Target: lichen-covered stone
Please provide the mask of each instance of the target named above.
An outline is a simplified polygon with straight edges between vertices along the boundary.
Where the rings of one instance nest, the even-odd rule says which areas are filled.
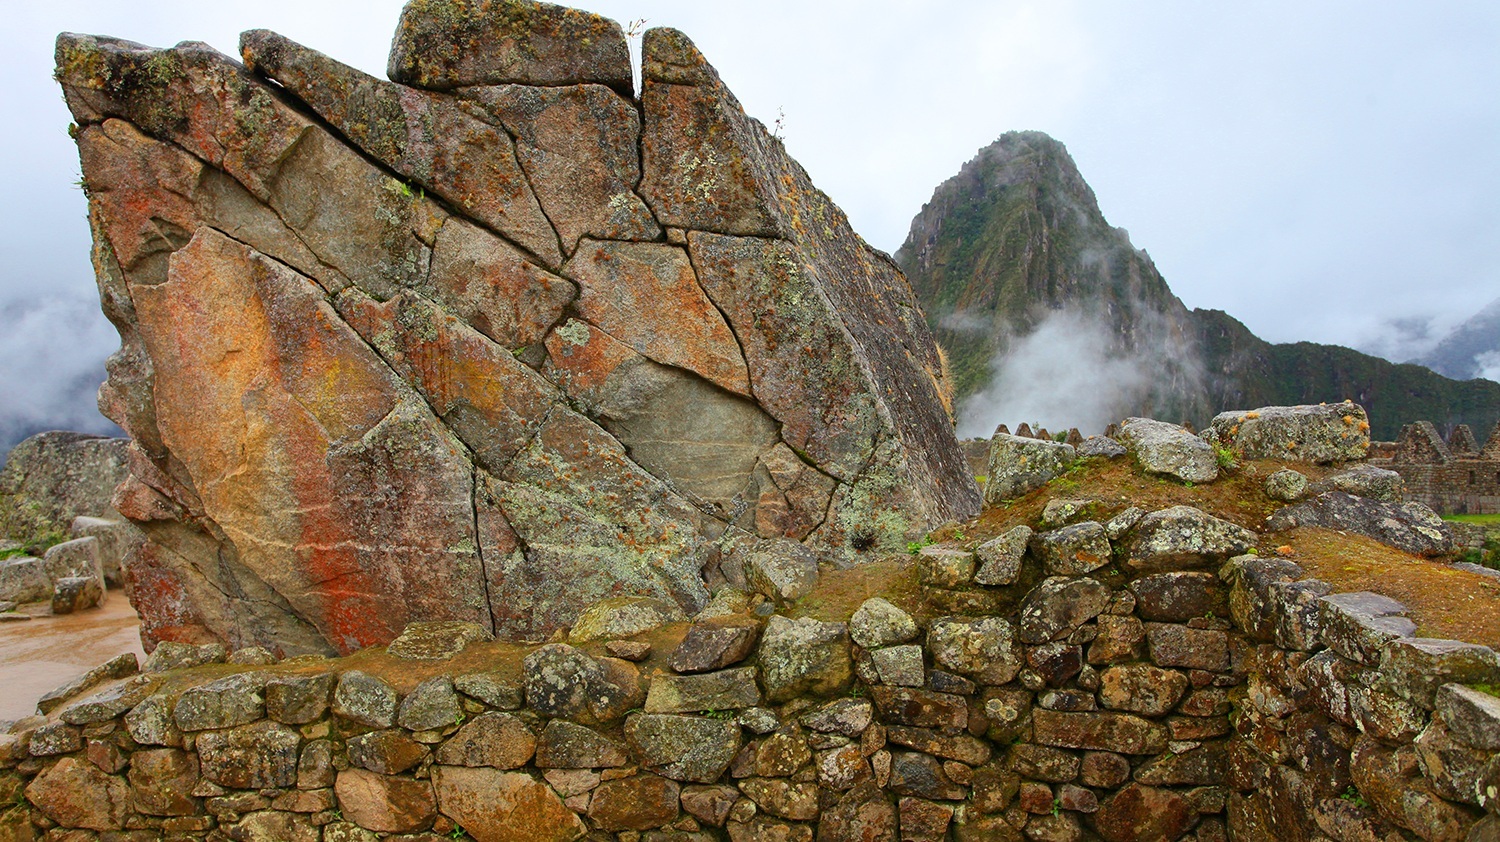
[[[324,673],[312,675],[289,675],[268,677],[264,689],[266,714],[270,718],[289,725],[302,725],[318,720],[328,709],[337,679],[333,674]]]
[[[1111,596],[1109,587],[1096,580],[1087,578],[1053,576],[1044,580],[1033,589],[1022,603],[1017,637],[1023,642],[1030,644],[1041,644],[1064,636],[1105,611],[1109,604]]]
[[[387,653],[396,657],[411,660],[441,660],[451,658],[461,652],[472,642],[493,640],[493,635],[482,625],[467,621],[410,622],[402,632],[387,648]]]
[[[1255,545],[1257,536],[1249,530],[1190,506],[1176,506],[1146,514],[1136,526],[1127,547],[1129,565],[1135,569],[1149,572],[1207,565],[1244,552]]]
[[[977,547],[974,552],[980,566],[974,575],[974,581],[985,586],[1002,586],[1012,584],[1020,573],[1022,559],[1032,536],[1031,527],[1019,525]]]
[[[643,766],[664,777],[679,781],[711,784],[721,776],[741,746],[740,729],[736,723],[701,717],[660,714],[635,714],[626,719],[625,736]]]
[[[64,577],[54,581],[51,605],[53,615],[65,615],[96,607],[103,601],[105,593],[102,577]]]
[[[470,673],[453,678],[455,688],[459,693],[477,700],[488,706],[502,710],[516,710],[524,706],[524,688],[522,683],[504,675],[493,673]]]
[[[136,809],[142,813],[154,816],[188,816],[198,812],[200,802],[191,795],[200,778],[198,758],[194,755],[175,749],[150,749],[136,752],[132,755],[128,777]]]
[[[335,714],[374,728],[388,728],[395,724],[398,705],[398,696],[394,689],[377,677],[358,671],[352,670],[341,674],[334,692],[332,709]]]
[[[1306,475],[1291,469],[1281,469],[1268,476],[1263,486],[1264,493],[1272,499],[1284,502],[1295,502],[1306,496],[1309,488],[1309,481]]]
[[[1144,576],[1129,584],[1129,591],[1136,597],[1138,614],[1145,620],[1170,622],[1185,622],[1194,618],[1210,616],[1224,618],[1228,615],[1227,594],[1213,573],[1180,571]]]
[[[1439,688],[1447,683],[1486,684],[1500,684],[1500,656],[1488,647],[1459,641],[1418,638],[1403,638],[1392,642],[1383,649],[1379,668],[1380,676],[1379,687],[1429,710],[1435,707]]]
[[[147,697],[153,691],[154,683],[145,677],[136,677],[119,683],[77,701],[63,708],[57,717],[70,725],[87,726],[110,721],[130,710]]]
[[[405,6],[392,45],[388,73],[397,82],[438,90],[468,86],[513,83],[542,86],[560,86],[587,83],[605,84],[628,94],[631,88],[630,60],[624,32],[617,23],[597,15],[570,8],[528,0],[497,2],[490,0],[418,0]]]
[[[228,657],[225,648],[221,643],[210,643],[197,645],[164,640],[151,652],[141,670],[146,673],[161,672],[177,669],[183,669],[210,663],[221,663]]]
[[[1405,485],[1402,476],[1395,471],[1366,464],[1361,464],[1330,475],[1312,486],[1311,493],[1318,494],[1331,489],[1356,496],[1397,504],[1405,503]]]
[[[1097,522],[1087,521],[1047,532],[1039,533],[1031,537],[1029,545],[1033,553],[1039,557],[1050,575],[1079,575],[1091,572],[1110,563],[1112,556],[1111,546],[1103,526]]]
[[[1176,425],[1144,418],[1127,418],[1120,424],[1120,441],[1133,452],[1142,468],[1148,472],[1172,476],[1185,482],[1206,483],[1215,480],[1219,473],[1216,454],[1210,445],[1201,438]]]
[[[1368,419],[1363,407],[1350,401],[1334,404],[1263,407],[1255,410],[1222,412],[1213,419],[1212,426],[1220,441],[1246,459],[1280,459],[1324,463],[1350,461],[1366,458],[1370,443]]]
[[[262,674],[243,673],[230,676],[190,689],[182,694],[174,710],[174,719],[178,728],[184,731],[197,731],[226,728],[252,722],[264,716],[263,692],[266,679]]]
[[[1020,654],[1016,645],[1016,631],[1008,621],[998,617],[972,618],[951,617],[934,620],[929,627],[927,637],[927,649],[932,655],[935,664],[973,678],[981,683],[995,685],[1003,684],[1013,679],[1021,664]]]
[[[682,610],[675,605],[659,600],[641,597],[624,597],[599,601],[583,611],[569,633],[569,642],[576,645],[593,641],[629,637],[657,628],[668,623],[683,620]]]
[[[689,713],[734,710],[757,706],[762,699],[753,666],[692,675],[678,676],[659,674],[653,678],[644,708],[647,713]]]
[[[1327,491],[1310,500],[1275,512],[1267,521],[1268,529],[1282,531],[1302,526],[1313,526],[1366,536],[1382,543],[1413,555],[1436,556],[1450,552],[1453,544],[1452,529],[1426,505],[1414,502],[1399,505],[1351,495],[1340,491]]]
[[[626,765],[628,758],[624,749],[612,740],[585,726],[555,718],[547,724],[540,737],[536,751],[536,765],[542,768],[580,769],[585,768],[612,768]]]
[[[1095,825],[1106,842],[1147,842],[1151,840],[1176,840],[1191,829],[1197,818],[1186,799],[1170,790],[1144,786],[1132,783],[1104,802],[1095,816]]]
[[[431,826],[437,810],[433,782],[384,775],[362,769],[355,768],[340,771],[334,786],[343,815],[363,829],[384,833],[405,833],[424,830]]]
[[[26,798],[51,820],[64,827],[85,829],[102,832],[122,830],[131,805],[130,789],[122,778],[105,774],[92,764],[77,757],[65,757],[35,778],[26,788]]]
[[[919,578],[922,584],[932,587],[950,589],[966,587],[973,579],[976,563],[974,553],[962,549],[945,546],[929,546],[921,549],[917,556],[916,562]]]
[[[498,712],[486,712],[465,723],[436,753],[436,763],[450,766],[485,766],[500,769],[514,769],[525,765],[536,753],[537,739],[525,722],[513,714]]]
[[[1131,664],[1107,668],[1102,672],[1099,693],[1100,702],[1107,708],[1142,714],[1148,716],[1160,716],[1168,712],[1182,699],[1188,688],[1188,677],[1179,671],[1163,669],[1146,664]]]
[[[817,557],[801,546],[782,541],[759,544],[748,553],[744,561],[744,573],[747,586],[754,592],[765,595],[779,605],[793,602],[812,592],[818,581]]]
[[[1131,714],[1108,712],[1056,712],[1043,709],[1036,709],[1032,712],[1036,743],[1064,748],[1114,752],[1137,755],[1158,753],[1166,749],[1167,734],[1164,726]]]
[[[991,439],[988,472],[984,491],[986,503],[994,505],[1040,487],[1069,468],[1076,459],[1076,452],[1071,445],[1020,437],[1001,433]]]
[[[849,620],[849,633],[855,643],[867,649],[871,649],[910,641],[918,635],[920,629],[908,613],[883,598],[873,597],[861,604]]]
[[[404,731],[398,728],[369,732],[350,738],[346,746],[349,761],[351,765],[383,775],[398,775],[415,767],[428,756],[427,748],[414,740]]]
[[[822,622],[809,618],[790,620],[777,615],[771,617],[763,633],[757,658],[768,702],[779,703],[800,695],[833,695],[847,687],[852,677],[852,663],[847,628],[844,624]]]
[[[460,719],[462,711],[452,681],[443,675],[422,682],[401,701],[397,714],[397,722],[402,728],[412,731],[437,730],[454,724]]]
[[[263,721],[228,730],[204,732],[197,737],[196,745],[204,778],[226,787],[242,789],[254,789],[295,786],[297,779],[298,752],[302,741],[297,732],[280,723]]]
[[[926,680],[923,649],[916,645],[902,645],[870,650],[869,654],[882,683],[891,685],[919,687],[924,685]]]
[[[1464,744],[1475,749],[1495,752],[1500,750],[1500,697],[1460,684],[1446,684],[1439,687],[1436,697],[1436,710],[1446,724],[1448,731]]]
[[[642,774],[603,783],[595,790],[589,804],[588,817],[594,826],[604,831],[647,830],[664,826],[674,821],[679,813],[680,785],[674,781],[651,774]]]
[[[701,619],[690,626],[682,641],[670,656],[669,663],[672,669],[680,673],[700,673],[728,667],[743,660],[753,652],[760,633],[760,623],[749,617],[731,615]]]
[[[802,716],[800,720],[807,728],[818,732],[839,734],[849,737],[857,737],[872,723],[873,708],[869,701],[861,699],[838,699]]]
[[[1405,606],[1389,597],[1367,592],[1331,594],[1318,599],[1319,620],[1322,641],[1343,657],[1371,666],[1379,665],[1381,651],[1386,644],[1400,638],[1413,636],[1417,628],[1415,623],[1403,616],[1406,611]]]

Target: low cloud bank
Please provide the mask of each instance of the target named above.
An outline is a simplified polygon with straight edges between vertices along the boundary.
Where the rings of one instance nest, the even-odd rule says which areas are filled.
[[[1058,311],[1045,318],[1031,332],[1013,339],[992,362],[993,376],[988,386],[970,397],[960,409],[958,433],[961,438],[989,437],[1001,422],[1014,430],[1021,422],[1043,426],[1053,433],[1077,426],[1085,435],[1101,433],[1110,424],[1132,414],[1159,414],[1164,396],[1189,394],[1202,383],[1201,367],[1183,340],[1174,338],[1164,324],[1146,324],[1135,328],[1135,350],[1121,351],[1110,327],[1098,318],[1074,311]]]
[[[96,393],[105,378],[104,360],[119,347],[118,336],[99,310],[97,298],[79,295],[46,297],[0,303],[0,463],[13,445],[30,435],[47,430],[62,429],[105,435],[123,435],[119,428],[98,413]]]

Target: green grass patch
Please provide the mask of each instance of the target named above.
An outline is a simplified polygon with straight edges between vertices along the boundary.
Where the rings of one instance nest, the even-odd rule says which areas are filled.
[[[1500,514],[1454,514],[1442,516],[1444,520],[1456,522],[1488,526],[1500,526]]]

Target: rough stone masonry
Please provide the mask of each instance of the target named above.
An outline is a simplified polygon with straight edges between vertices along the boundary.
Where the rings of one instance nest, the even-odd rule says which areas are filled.
[[[939,523],[973,516],[981,504],[943,408],[947,385],[938,352],[905,279],[887,256],[868,246],[766,129],[748,116],[686,36],[666,28],[644,33],[642,91],[634,97],[627,40],[617,23],[584,12],[527,1],[413,0],[402,13],[386,82],[264,30],[242,36],[243,65],[198,42],[160,50],[112,38],[66,34],[57,39],[57,75],[76,123],[103,307],[123,339],[100,397],[102,410],[131,435],[130,472],[114,503],[150,537],[126,566],[148,648],[163,640],[264,646],[287,654],[348,652],[392,640],[409,621],[472,621],[507,638],[538,639],[571,624],[583,607],[608,596],[653,596],[692,614],[708,600],[707,583],[880,555]]]

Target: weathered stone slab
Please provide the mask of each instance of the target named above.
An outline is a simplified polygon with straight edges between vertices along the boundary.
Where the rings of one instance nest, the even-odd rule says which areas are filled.
[[[501,769],[514,769],[524,765],[536,754],[537,739],[523,720],[512,714],[489,711],[464,724],[436,753],[436,763],[449,766],[485,766]]]
[[[1150,473],[1166,475],[1191,483],[1205,483],[1214,481],[1219,474],[1216,454],[1207,442],[1177,425],[1145,418],[1126,418],[1120,425],[1120,441],[1133,452],[1143,469]]]
[[[1019,648],[1016,644],[1016,631],[1010,623],[1000,617],[972,618],[951,617],[935,620],[929,627],[926,642],[935,664],[971,677],[982,683],[996,685],[1003,684],[1013,679],[1021,664]]]
[[[388,72],[392,80],[438,91],[472,85],[522,84],[548,87],[598,82],[628,94],[632,82],[628,48],[621,26],[606,18],[571,8],[528,0],[499,3],[482,0],[440,0],[436,2],[408,3],[403,12],[392,44]]]
[[[65,827],[80,828],[103,832],[121,830],[131,806],[130,789],[121,777],[107,775],[82,758],[66,757],[38,776],[25,789],[26,798],[51,820]]]
[[[384,833],[405,833],[423,830],[431,826],[437,808],[432,781],[388,776],[361,769],[347,769],[339,773],[334,787],[341,809],[348,819],[366,830]]]
[[[1103,526],[1093,520],[1034,535],[1030,540],[1030,548],[1042,561],[1050,575],[1079,575],[1091,572],[1110,563],[1112,559],[1111,546]]]
[[[991,439],[987,478],[984,493],[986,502],[994,505],[1040,487],[1069,468],[1076,458],[1076,452],[1071,445],[999,433]]]
[[[1440,686],[1450,683],[1471,684],[1500,684],[1500,656],[1488,647],[1459,641],[1418,638],[1401,638],[1387,645],[1382,651],[1378,686],[1428,710],[1434,709]]]
[[[647,713],[695,713],[709,711],[725,711],[757,706],[761,701],[761,693],[756,681],[756,670],[752,666],[691,675],[678,675],[659,674],[653,678],[644,708]]]
[[[1304,503],[1278,510],[1267,521],[1268,528],[1276,532],[1303,526],[1314,526],[1362,535],[1408,553],[1424,556],[1438,556],[1450,552],[1453,544],[1452,529],[1427,506],[1415,502],[1399,505],[1350,495],[1340,491],[1328,491]]]
[[[1130,714],[1107,712],[1058,712],[1037,708],[1032,713],[1036,741],[1041,744],[1065,748],[1110,751],[1125,754],[1157,754],[1166,749],[1167,733],[1164,726]]]
[[[1223,412],[1213,419],[1212,426],[1220,441],[1246,459],[1283,459],[1321,463],[1351,461],[1365,458],[1370,444],[1368,420],[1364,408],[1350,401],[1336,404],[1263,407],[1255,410]]]
[[[1396,639],[1413,636],[1417,628],[1415,623],[1403,616],[1406,611],[1405,606],[1389,597],[1367,592],[1332,594],[1319,599],[1320,622],[1323,642],[1344,657],[1371,666],[1379,665],[1381,648]]]
[[[275,79],[337,129],[344,137],[393,170],[466,211],[472,218],[521,246],[551,268],[562,262],[556,233],[544,215],[516,159],[514,143],[507,132],[472,115],[453,97],[404,87],[365,74],[272,32],[254,29],[241,35],[241,52],[247,67]]]
[[[1061,637],[1102,613],[1108,608],[1111,597],[1110,588],[1095,579],[1053,576],[1044,580],[1033,589],[1022,603],[1017,637],[1027,644],[1042,644]]]
[[[298,751],[302,741],[297,732],[279,723],[263,721],[228,730],[204,732],[198,736],[196,745],[205,778],[226,788],[255,789],[295,786],[297,778]]]
[[[974,549],[979,566],[973,579],[979,584],[989,586],[1002,586],[1012,584],[1019,574],[1023,557],[1033,533],[1030,527],[1019,525]]]
[[[1256,544],[1257,536],[1251,531],[1190,506],[1175,506],[1146,514],[1136,525],[1127,546],[1129,567],[1148,572],[1208,565],[1242,553]]]
[[[572,255],[582,237],[628,241],[658,240],[661,229],[634,188],[641,178],[639,157],[640,117],[635,108],[620,95],[600,85],[549,87],[505,85],[463,89],[460,94],[480,104],[516,138],[516,153],[544,211],[557,230],[565,254]]]
[[[726,770],[741,744],[739,726],[735,723],[700,717],[660,714],[637,714],[626,718],[625,735],[638,759],[644,767],[672,780],[700,783],[713,783]]]
[[[789,620],[779,615],[771,617],[764,631],[757,656],[768,702],[778,703],[802,695],[834,695],[847,687],[852,677],[852,665],[848,632],[844,624],[822,622],[808,618]]]

